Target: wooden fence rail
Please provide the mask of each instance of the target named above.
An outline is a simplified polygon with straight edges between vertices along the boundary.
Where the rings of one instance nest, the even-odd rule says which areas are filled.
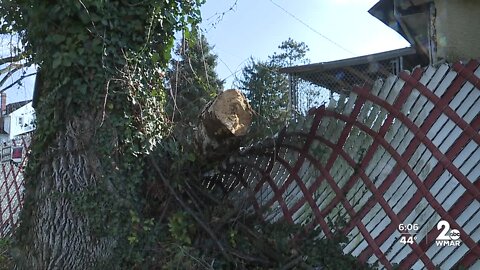
[[[473,60],[466,64],[444,65],[406,72],[375,82],[373,86],[355,87],[348,96],[342,96],[328,105],[311,111],[307,117],[283,130],[276,139],[250,148],[225,163],[222,172],[205,180],[205,184],[213,189],[220,189],[239,202],[245,202],[246,197],[253,200],[252,210],[271,222],[280,219],[303,224],[311,228],[320,227],[325,237],[332,234],[328,221],[343,217],[348,221],[345,231],[350,240],[343,250],[371,263],[378,262],[383,268],[392,269],[396,263],[403,269],[450,269],[461,265],[473,269],[480,269],[480,146],[480,70],[478,61]]]
[[[344,217],[348,222],[344,230],[350,240],[343,251],[358,256],[362,261],[377,262],[384,268],[391,270],[396,263],[403,269],[432,269],[436,267],[447,269],[462,266],[472,269],[480,269],[480,132],[480,70],[478,61],[473,60],[465,64],[444,65],[405,72],[369,86],[354,88],[348,96],[342,96],[328,105],[310,111],[308,116],[288,126],[276,138],[263,141],[226,160],[220,172],[205,178],[205,183],[209,188],[221,190],[240,204],[252,201],[250,209],[269,221],[283,220],[303,224],[309,228],[321,228],[322,236],[328,237],[332,234],[328,221]],[[23,196],[23,182],[22,169],[25,162],[24,157],[18,162],[2,162],[0,182],[0,237],[10,235],[17,224]],[[31,140],[28,135],[12,142],[13,146],[23,146],[24,155]]]

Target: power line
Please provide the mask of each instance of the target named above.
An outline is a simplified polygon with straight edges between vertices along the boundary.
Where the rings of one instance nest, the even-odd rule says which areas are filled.
[[[210,24],[210,28],[205,30],[207,31],[205,32],[209,32],[211,29],[216,28],[216,27],[224,18],[227,13],[234,11],[237,6],[238,0],[234,0],[236,1],[226,10],[222,12],[217,12],[206,19],[207,22],[213,20],[211,19],[215,19],[215,21],[214,22]]]
[[[246,58],[238,64],[235,71],[233,72],[228,76],[223,79],[225,80],[233,76],[236,76],[237,73],[241,71],[242,71],[241,65],[251,58],[251,56]]]
[[[219,61],[223,63],[224,65],[228,70],[228,71],[232,74],[227,77],[222,80],[224,80],[231,76],[231,75],[235,73],[230,69],[230,68],[225,61],[223,61],[221,57],[218,56],[218,53],[217,55],[217,59],[218,57]]]
[[[293,18],[305,26],[318,35],[335,45],[345,51],[353,55],[357,55],[355,53],[347,49],[341,45],[324,35],[309,25],[281,6],[273,1],[274,0],[270,0],[270,2],[279,8]]]

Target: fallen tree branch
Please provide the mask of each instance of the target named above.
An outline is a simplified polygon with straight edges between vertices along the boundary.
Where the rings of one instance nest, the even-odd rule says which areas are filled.
[[[286,264],[281,268],[278,270],[283,270],[296,269],[296,268],[303,260],[302,256],[298,256],[296,257]]]
[[[199,123],[198,123],[195,135],[195,142],[201,156],[209,160],[221,160],[239,148],[241,138],[246,135],[252,122],[253,111],[244,95],[239,90],[231,89],[222,92],[212,101],[207,104],[201,114]]]
[[[254,257],[250,255],[242,253],[242,252],[235,250],[232,249],[228,251],[233,255],[243,260],[253,263],[259,263],[265,266],[268,266],[272,264],[271,262],[265,259],[258,257]]]
[[[198,224],[202,227],[215,243],[224,257],[228,259],[230,257],[227,253],[226,249],[215,234],[205,222],[185,203],[170,184],[166,178],[163,174],[159,166],[156,162],[152,156],[149,156],[150,162],[154,168],[161,180],[163,184],[167,187],[170,192],[179,203],[182,208],[195,219]]]

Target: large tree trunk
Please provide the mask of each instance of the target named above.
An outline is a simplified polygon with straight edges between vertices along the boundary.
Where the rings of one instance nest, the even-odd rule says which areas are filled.
[[[126,268],[137,263],[132,257],[147,256],[141,242],[135,247],[127,238],[140,230],[133,221],[141,218],[144,201],[141,192],[144,168],[144,158],[166,132],[162,109],[162,79],[158,79],[158,70],[165,67],[168,61],[164,55],[169,52],[174,33],[196,19],[197,1],[163,1],[147,0],[133,4],[128,1],[38,1],[33,5],[28,1],[10,1],[5,10],[19,11],[10,22],[22,30],[22,43],[27,46],[28,59],[42,67],[41,77],[36,85],[35,96],[37,123],[25,176],[25,202],[16,236],[14,255],[18,269],[117,269],[121,266]]]
[[[35,190],[28,190],[36,199],[28,206],[29,217],[22,219],[30,224],[21,224],[29,229],[25,235],[18,235],[26,241],[31,241],[25,251],[28,257],[17,261],[25,264],[17,266],[23,269],[91,269],[100,265],[99,263],[109,258],[115,246],[116,240],[112,237],[106,237],[94,238],[92,231],[92,219],[85,212],[81,212],[74,202],[74,197],[83,193],[88,189],[94,188],[101,177],[101,170],[100,161],[91,144],[93,131],[91,117],[87,116],[83,118],[75,118],[68,123],[65,132],[60,133],[50,146],[48,151],[42,155],[45,159],[41,166],[40,174],[30,181],[39,181],[39,183],[33,183]],[[25,233],[22,229],[19,233]]]

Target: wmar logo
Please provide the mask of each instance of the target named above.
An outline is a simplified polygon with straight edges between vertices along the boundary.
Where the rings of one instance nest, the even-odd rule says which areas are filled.
[[[437,237],[435,242],[437,246],[460,246],[461,242],[460,237],[460,232],[456,229],[450,229],[450,225],[448,221],[442,220],[438,222],[437,226],[437,230],[441,230],[440,234]]]

